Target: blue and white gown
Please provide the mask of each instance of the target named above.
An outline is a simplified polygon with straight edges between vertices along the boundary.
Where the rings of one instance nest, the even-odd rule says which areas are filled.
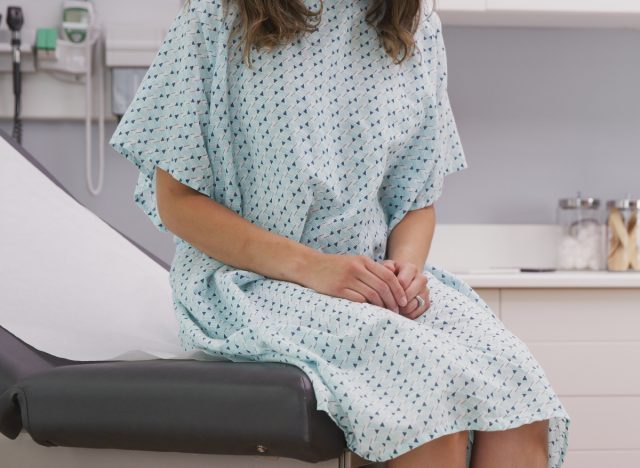
[[[226,206],[257,225],[327,253],[366,255],[377,261],[384,260],[388,234],[408,211],[431,205],[441,194],[444,176],[467,167],[448,97],[446,57],[439,16],[423,5],[414,53],[401,64],[393,63],[365,16],[370,0],[304,0],[311,9],[324,8],[318,29],[271,51],[251,49],[252,69],[243,64],[237,3],[218,0],[194,0],[176,16],[159,51],[109,144],[140,169],[134,200],[160,230],[167,231],[158,215],[155,197],[155,166],[162,168],[179,181]],[[313,383],[318,409],[326,411],[344,432],[349,449],[370,461],[386,461],[442,435],[469,429],[468,457],[473,444],[474,432],[511,429],[537,420],[549,419],[549,467],[560,467],[566,455],[570,418],[543,371],[523,342],[509,331],[471,287],[445,270],[428,263],[423,267],[429,281],[431,307],[415,321],[378,306],[326,295],[292,282],[276,280],[218,262],[175,235],[176,251],[170,273],[175,311],[180,323],[180,340],[185,350],[200,349],[211,355],[236,361],[274,361],[301,367]]]

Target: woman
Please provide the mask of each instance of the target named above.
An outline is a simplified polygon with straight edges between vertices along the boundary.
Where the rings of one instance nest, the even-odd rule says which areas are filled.
[[[177,248],[170,275],[183,346],[235,361],[279,361],[300,367],[311,378],[320,410],[326,411],[345,433],[348,448],[369,461],[388,461],[388,467],[560,467],[566,454],[569,417],[528,348],[508,331],[470,286],[426,261],[435,225],[434,203],[441,193],[444,176],[467,167],[447,95],[446,59],[439,16],[419,0],[191,0],[175,19],[160,50],[111,141],[111,145],[141,170],[134,198],[160,230],[173,232]]]

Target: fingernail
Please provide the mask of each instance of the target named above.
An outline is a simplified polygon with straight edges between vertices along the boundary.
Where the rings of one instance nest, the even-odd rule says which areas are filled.
[[[407,300],[406,296],[402,296],[400,301],[400,305],[404,307],[405,306],[407,305]]]

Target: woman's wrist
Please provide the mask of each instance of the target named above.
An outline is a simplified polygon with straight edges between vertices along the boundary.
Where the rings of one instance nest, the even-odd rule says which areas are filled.
[[[303,244],[299,243],[290,251],[290,254],[285,256],[285,260],[282,263],[282,269],[280,273],[282,279],[286,281],[293,282],[305,287],[309,284],[308,280],[312,270],[312,265],[324,254],[320,251]]]
[[[416,255],[412,255],[411,253],[406,254],[400,253],[395,253],[387,258],[396,262],[408,262],[413,264],[417,267],[420,272],[423,268],[426,261]]]
[[[433,206],[428,207],[408,212],[405,216],[396,226],[391,232],[387,241],[387,257],[392,260],[409,262],[415,264],[420,272],[422,271],[426,262],[429,252],[435,228],[435,210]]]

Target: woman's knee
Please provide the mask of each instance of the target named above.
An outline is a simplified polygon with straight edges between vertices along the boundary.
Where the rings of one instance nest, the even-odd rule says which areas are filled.
[[[453,449],[466,449],[468,443],[469,433],[467,430],[453,433],[442,436],[433,440],[441,442],[440,443],[449,445]]]
[[[392,468],[400,468],[420,466],[458,467],[463,465],[466,458],[466,451],[468,440],[468,431],[462,431],[441,436],[423,444],[404,454],[399,457],[387,462],[387,467]]]
[[[549,419],[531,422],[514,428],[498,431],[477,431],[475,438],[481,444],[486,440],[490,440],[496,443],[501,443],[505,445],[514,444],[520,446],[542,446],[546,447],[548,441]]]
[[[548,443],[549,419],[544,420],[536,421],[529,424],[525,425],[526,429],[529,433],[529,439],[533,444],[537,443],[538,444],[546,447]]]

